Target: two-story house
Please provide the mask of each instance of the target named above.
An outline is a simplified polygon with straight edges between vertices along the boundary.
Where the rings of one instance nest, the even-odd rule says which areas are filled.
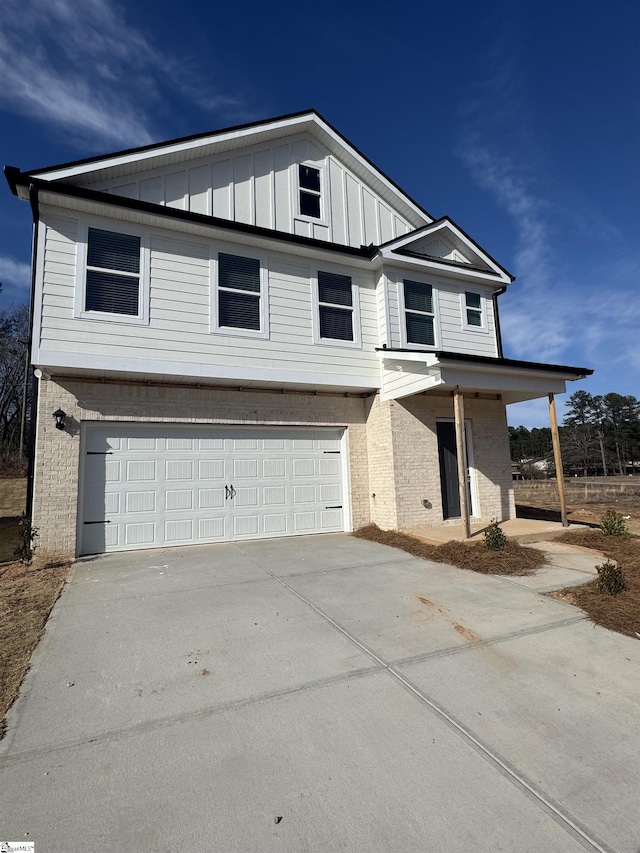
[[[28,172],[9,167],[4,170],[13,193],[31,204],[34,219],[32,360],[38,382],[29,507],[43,550],[71,555],[355,529],[372,521],[386,529],[441,523],[453,518],[509,519],[514,511],[505,404],[565,391],[565,383],[591,372],[581,368],[513,361],[502,356],[496,299],[512,281],[511,275],[449,218],[434,219],[316,112],[306,112]]]

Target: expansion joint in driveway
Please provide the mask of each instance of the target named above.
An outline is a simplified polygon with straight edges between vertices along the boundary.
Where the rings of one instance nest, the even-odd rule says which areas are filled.
[[[294,596],[317,614],[371,659],[397,683],[433,714],[455,732],[501,774],[513,784],[575,839],[587,850],[602,853],[620,853],[617,849],[608,844],[585,825],[572,813],[534,783],[489,744],[472,731],[443,706],[404,675],[395,664],[387,661],[284,580],[261,563],[259,559],[244,551],[239,543],[233,543],[238,551]]]

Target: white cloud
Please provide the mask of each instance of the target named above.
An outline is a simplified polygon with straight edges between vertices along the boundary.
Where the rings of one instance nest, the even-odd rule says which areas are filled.
[[[175,58],[158,49],[125,20],[118,7],[109,0],[29,0],[4,0],[0,33],[0,101],[13,110],[73,133],[69,141],[82,145],[97,142],[99,148],[148,144],[153,138],[153,113],[166,105],[164,92],[177,93],[202,109],[215,111],[240,105],[236,98],[205,89],[200,77]]]
[[[29,264],[17,261],[11,258],[0,256],[0,281],[4,286],[10,284],[17,288],[28,288],[30,283],[31,275],[31,268]]]

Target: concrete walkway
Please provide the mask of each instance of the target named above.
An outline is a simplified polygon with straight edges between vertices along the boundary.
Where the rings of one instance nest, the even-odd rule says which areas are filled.
[[[569,524],[564,528],[560,522],[534,519],[514,518],[500,522],[500,527],[508,538],[522,544],[527,543],[548,541],[560,536],[567,531],[584,530],[585,524]],[[421,525],[406,529],[404,532],[417,537],[431,544],[437,545],[450,541],[482,541],[482,535],[487,527],[485,522],[475,521],[470,523],[471,537],[467,540],[462,522],[457,522],[435,525]]]
[[[640,643],[591,625],[575,608],[539,594],[525,578],[488,577],[411,557],[405,553],[343,535],[336,535],[119,554],[79,561],[52,615],[0,747],[0,838],[34,842],[37,853],[100,851],[395,851],[567,853],[588,850],[637,852],[640,837],[638,724]]]

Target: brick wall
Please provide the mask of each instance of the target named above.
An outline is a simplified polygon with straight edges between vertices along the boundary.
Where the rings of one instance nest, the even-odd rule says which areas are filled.
[[[80,425],[84,421],[164,422],[190,424],[246,424],[345,427],[347,431],[352,527],[356,529],[372,521],[385,529],[443,522],[435,420],[454,416],[452,398],[424,395],[382,403],[378,396],[365,398],[274,393],[251,393],[227,389],[131,385],[57,379],[40,383],[35,468],[33,520],[40,532],[39,546],[44,553],[74,555],[76,551]],[[482,519],[506,519],[515,515],[505,411],[498,401],[467,400],[464,411],[472,426],[472,442],[478,502]],[[56,430],[52,414],[59,406],[68,414],[66,430]]]

